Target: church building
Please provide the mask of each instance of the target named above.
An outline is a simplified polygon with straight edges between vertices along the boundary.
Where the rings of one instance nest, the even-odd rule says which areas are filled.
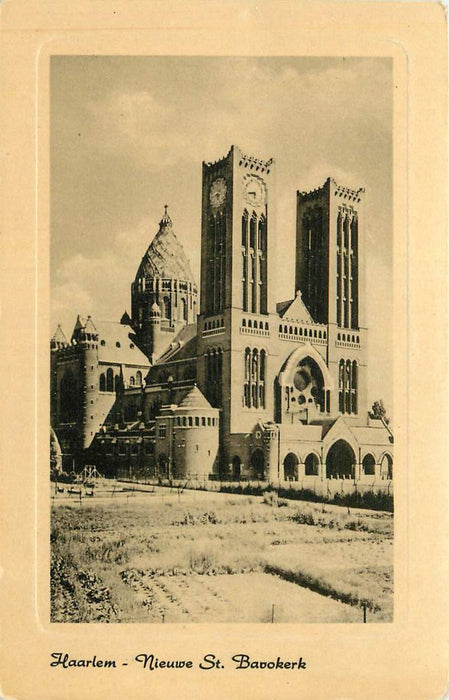
[[[146,476],[161,479],[253,479],[272,483],[299,482],[304,489],[344,482],[349,489],[358,484],[385,484],[393,479],[393,434],[384,420],[370,416],[367,398],[368,334],[365,307],[365,251],[364,190],[339,186],[331,177],[317,190],[296,193],[295,287],[289,300],[276,300],[276,221],[275,162],[247,156],[233,145],[227,155],[214,163],[203,163],[200,293],[166,207],[158,231],[141,261],[131,288],[131,317],[126,312],[118,324],[78,318],[69,342],[59,326],[51,341],[51,424],[60,442],[65,469],[94,463],[100,472],[113,476]]]

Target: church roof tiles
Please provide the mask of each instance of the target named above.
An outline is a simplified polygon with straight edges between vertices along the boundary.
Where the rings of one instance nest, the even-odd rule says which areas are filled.
[[[144,277],[177,279],[194,282],[193,277],[188,260],[183,249],[174,232],[172,221],[167,212],[167,204],[164,215],[160,222],[158,231],[143,257],[137,272],[136,281]]]
[[[189,409],[211,409],[212,407],[200,390],[196,385],[194,385],[180,403],[178,408]]]

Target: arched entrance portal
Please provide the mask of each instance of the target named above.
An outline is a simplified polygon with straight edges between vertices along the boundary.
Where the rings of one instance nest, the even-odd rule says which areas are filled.
[[[289,481],[298,481],[298,465],[299,461],[297,457],[294,453],[288,453],[284,460],[284,480]]]
[[[250,462],[252,477],[262,480],[264,479],[264,457],[262,449],[256,449],[251,455]]]
[[[234,479],[240,479],[241,475],[241,462],[240,457],[237,455],[233,457],[232,464],[232,475]]]
[[[345,440],[339,440],[332,445],[327,455],[326,462],[326,478],[353,478],[355,473],[355,455],[351,446]]]

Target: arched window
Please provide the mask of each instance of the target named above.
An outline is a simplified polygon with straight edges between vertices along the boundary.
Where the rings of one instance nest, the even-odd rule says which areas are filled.
[[[258,375],[258,366],[259,362],[258,353],[257,349],[254,349],[252,353],[251,373],[251,377],[253,380],[257,379]]]
[[[256,407],[265,408],[265,385],[266,363],[266,354],[265,350],[252,349],[247,347],[244,352],[244,378],[242,402],[244,407]]]
[[[108,368],[107,372],[106,373],[106,391],[111,392],[113,392],[114,388],[113,383],[113,372],[112,368]]]
[[[136,381],[137,385],[141,386],[142,384],[142,373],[139,369],[136,373]]]
[[[337,245],[340,249],[342,245],[342,218],[340,213],[339,212],[337,219]]]
[[[265,380],[265,370],[266,354],[265,350],[261,350],[260,355],[260,380],[263,381]]]
[[[242,233],[241,242],[242,246],[246,248],[247,244],[248,222],[248,211],[245,209],[242,216]]]
[[[342,358],[339,363],[339,388],[344,388],[345,380],[344,364],[344,360]]]
[[[169,296],[164,296],[162,300],[161,307],[161,313],[162,317],[166,319],[170,319],[171,317],[171,302]]]
[[[266,250],[266,224],[265,217],[262,215],[259,220],[258,229],[258,246],[259,250],[264,251]]]
[[[103,392],[106,391],[106,378],[104,373],[103,372],[100,376],[99,381],[99,390]]]
[[[187,322],[187,311],[188,311],[187,307],[187,303],[185,298],[183,298],[182,297],[181,302],[182,319]]]
[[[134,386],[135,384],[135,380],[134,376],[131,375],[129,379],[129,382],[130,386]]]
[[[357,389],[357,383],[358,379],[357,374],[357,365],[356,361],[353,361],[352,364],[352,389]]]
[[[250,221],[250,247],[254,249],[256,246],[256,226],[257,218],[255,213],[253,211],[253,214]]]
[[[245,380],[249,382],[250,376],[250,362],[251,352],[249,347],[248,346],[245,350]]]

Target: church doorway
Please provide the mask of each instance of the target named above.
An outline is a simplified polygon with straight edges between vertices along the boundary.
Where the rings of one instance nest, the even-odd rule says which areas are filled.
[[[345,441],[341,439],[334,443],[328,452],[326,460],[326,476],[328,479],[335,478],[354,478],[355,468],[355,455],[351,446]]]
[[[284,480],[289,481],[298,481],[298,467],[299,461],[297,457],[294,453],[288,453],[284,460]]]
[[[241,462],[240,458],[237,454],[233,459],[232,462],[232,475],[234,479],[239,480],[241,476]]]
[[[258,448],[251,454],[250,462],[251,472],[253,477],[257,479],[264,480],[264,458],[263,451]]]

